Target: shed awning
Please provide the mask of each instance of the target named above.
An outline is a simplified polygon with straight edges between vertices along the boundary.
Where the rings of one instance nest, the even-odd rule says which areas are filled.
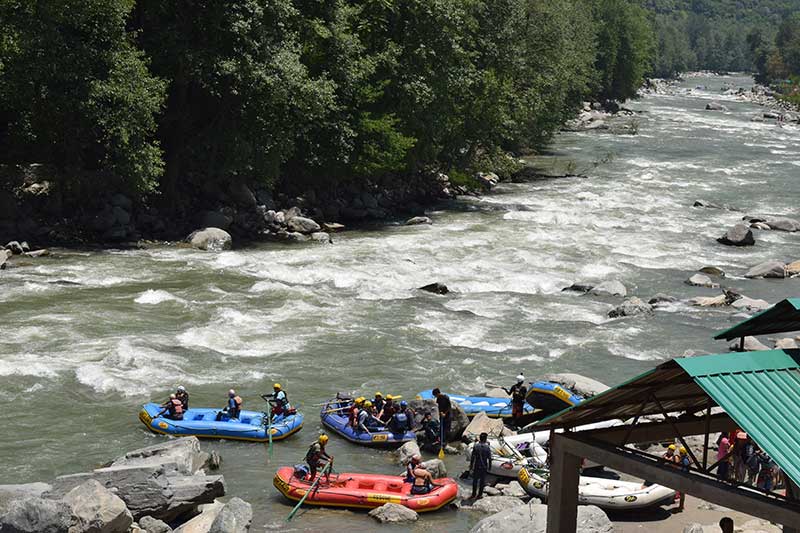
[[[800,298],[788,298],[742,322],[717,334],[713,338],[729,340],[744,337],[795,331],[800,331]]]

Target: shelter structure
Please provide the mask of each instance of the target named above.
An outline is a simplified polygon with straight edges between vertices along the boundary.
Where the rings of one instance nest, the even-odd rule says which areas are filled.
[[[550,429],[550,483],[548,504],[547,533],[575,532],[576,526],[580,464],[584,458],[643,479],[666,486],[716,504],[783,525],[785,532],[800,533],[800,350],[771,350],[674,359],[577,405],[545,419],[534,426],[536,430]],[[709,440],[712,433],[738,430],[744,430],[782,469],[785,481],[783,489],[768,491],[738,483],[718,480],[715,471],[721,462],[709,459]],[[800,299],[788,299],[715,336],[724,339],[800,330]],[[679,440],[689,452],[692,465],[687,473],[667,465],[663,459],[629,446],[634,443],[671,441]],[[580,430],[583,425],[615,419],[626,420],[626,424],[608,428]],[[685,439],[693,435],[704,435],[702,454],[694,454]]]

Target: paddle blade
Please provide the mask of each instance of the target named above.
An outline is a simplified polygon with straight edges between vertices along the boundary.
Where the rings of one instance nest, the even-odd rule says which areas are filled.
[[[445,457],[445,453],[443,448],[440,448],[438,455],[438,459],[443,460]]]

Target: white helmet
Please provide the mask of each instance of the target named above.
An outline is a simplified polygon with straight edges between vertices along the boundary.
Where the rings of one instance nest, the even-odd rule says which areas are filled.
[[[516,378],[518,383],[519,381],[520,383],[524,381],[524,376],[521,372]]]
[[[181,392],[185,392],[186,390],[184,386],[183,385],[179,385],[177,388],[177,391]]]
[[[230,389],[228,392],[228,395],[232,397],[236,395],[236,393],[234,389]]]

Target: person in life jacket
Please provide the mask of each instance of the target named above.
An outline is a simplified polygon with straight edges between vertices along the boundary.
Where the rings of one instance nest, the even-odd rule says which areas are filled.
[[[440,435],[441,435],[439,422],[432,420],[432,413],[425,413],[422,424],[423,438],[423,446],[430,448],[438,448],[440,445]]]
[[[411,428],[413,417],[410,419],[407,413],[407,402],[402,402],[399,407],[395,410],[391,418],[387,423],[388,428],[395,433],[404,433],[411,430]],[[406,404],[404,409],[402,404]]]
[[[354,429],[356,429],[358,424],[357,422],[358,418],[358,414],[362,407],[366,399],[362,396],[355,399],[348,409],[348,425]]]
[[[325,447],[329,439],[327,435],[323,434],[318,437],[317,441],[311,444],[308,449],[305,458],[310,470],[310,476],[309,480],[312,481],[316,478],[318,468],[323,468],[328,462],[333,463],[333,455],[327,454]],[[327,481],[329,481],[330,471],[329,469],[326,474]]]
[[[273,419],[280,415],[285,415],[289,408],[288,398],[280,383],[275,383],[273,387],[273,393],[268,395],[264,395],[264,398],[270,403],[271,409],[271,415]]]
[[[183,410],[185,413],[189,408],[189,395],[185,387],[180,384],[177,388],[175,395],[177,399],[181,401]]]
[[[228,401],[226,407],[221,411],[217,413],[216,421],[222,421],[226,413],[229,420],[235,419],[238,419],[240,414],[243,401],[236,393],[234,389],[230,389],[228,392]]]
[[[174,420],[183,420],[183,408],[182,403],[176,396],[176,394],[170,394],[169,400],[161,405],[162,409],[155,417],[159,417],[167,413],[165,417]]]
[[[397,409],[397,405],[394,403],[395,397],[389,394],[387,395],[382,409],[378,413],[377,417],[382,423],[386,424],[391,420]]]
[[[371,404],[374,406],[376,413],[380,413],[383,409],[385,401],[383,397],[381,392],[376,392],[374,399]]]
[[[512,425],[518,426],[520,419],[524,414],[524,409],[526,401],[527,389],[524,384],[524,376],[521,372],[516,378],[517,382],[508,389],[504,388],[502,389],[511,396],[511,404],[512,410],[511,414],[512,418]]]
[[[362,409],[359,409],[357,416],[357,424],[355,428],[357,432],[366,432],[367,434],[371,434],[368,428],[374,428],[376,424],[376,420],[371,412],[374,408],[370,401],[365,401]]]

